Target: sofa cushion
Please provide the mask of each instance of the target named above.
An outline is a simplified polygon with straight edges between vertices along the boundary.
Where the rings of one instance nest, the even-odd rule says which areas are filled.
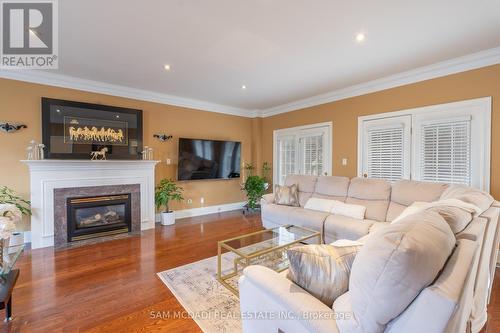
[[[304,207],[307,201],[313,193],[316,185],[317,176],[300,175],[288,175],[285,180],[285,185],[289,186],[297,183],[299,194],[299,203],[301,207]]]
[[[365,206],[366,208],[365,218],[380,221],[385,221],[390,198],[391,190],[390,183],[384,180],[364,178],[353,178],[350,183],[347,197],[345,202],[349,204],[355,204]]]
[[[399,180],[392,184],[391,201],[403,205],[408,206],[417,201],[424,202],[428,202],[437,201],[448,186],[448,184],[417,181],[403,180]]]
[[[449,199],[458,199],[471,204],[475,205],[481,209],[481,213],[487,210],[495,201],[491,195],[486,192],[470,187],[462,185],[452,185],[447,188],[441,196],[440,200]]]
[[[445,199],[432,202],[415,202],[409,206],[395,219],[391,222],[392,224],[397,223],[405,218],[405,217],[423,210],[434,211],[442,216],[455,234],[460,232],[472,221],[473,213],[480,209],[476,206],[457,199]]]
[[[323,230],[323,224],[325,220],[330,214],[326,212],[311,210],[300,208],[296,208],[296,210],[290,212],[288,219],[288,224],[305,227],[311,229],[319,231]]]
[[[336,298],[345,293],[348,290],[350,270],[355,257],[361,246],[346,246],[338,247],[330,245],[320,245],[316,244],[293,247],[286,252],[290,262],[290,264],[287,277],[308,292],[328,306],[331,307]]]
[[[427,209],[428,211],[432,211],[436,212],[441,215],[450,227],[454,234],[456,234],[464,230],[471,221],[472,221],[473,217],[472,213],[458,207],[450,206],[436,206]]]
[[[304,209],[290,206],[279,205],[273,204],[267,204],[262,207],[262,219],[267,220],[276,224],[285,225],[289,224],[289,217],[296,212]]]
[[[366,207],[365,218],[377,221],[385,221],[387,210],[390,201],[378,200],[366,200],[348,197],[346,200],[346,204],[351,204],[360,205]]]
[[[348,197],[353,198],[368,200],[380,200],[389,201],[391,193],[391,187],[390,183],[384,180],[380,179],[375,179],[356,177],[357,178],[352,178],[350,184],[349,183]]]
[[[332,240],[345,239],[356,240],[365,235],[369,233],[370,226],[376,222],[372,220],[361,220],[343,216],[341,215],[331,215],[326,218],[324,225],[324,231],[325,239]]]
[[[288,175],[285,180],[285,185],[289,186],[297,183],[299,192],[303,192],[310,193],[314,192],[318,176],[298,175]]]
[[[298,207],[299,205],[298,186],[295,184],[289,186],[285,186],[275,185],[274,195],[275,195],[274,201],[277,205],[281,205],[294,206]]]
[[[334,201],[334,203],[332,207],[330,212],[333,214],[340,215],[357,219],[363,220],[365,216],[366,211],[366,207],[365,207],[361,205],[349,204],[338,201]]]
[[[356,321],[363,332],[383,332],[388,322],[402,313],[424,288],[431,284],[445,264],[455,245],[455,238],[449,226],[440,215],[434,212],[424,211],[409,216],[398,223],[382,228],[369,236],[353,262],[349,287],[352,307]]]
[[[405,180],[401,180],[392,184],[391,199],[387,213],[386,220],[390,222],[397,218],[403,211],[406,207],[418,201],[423,202],[430,202],[438,200],[448,186],[447,184],[416,181]]]
[[[317,181],[313,196],[315,197],[345,201],[348,191],[350,179],[346,177],[328,176],[321,176],[317,178]]]
[[[309,198],[304,206],[305,209],[320,211],[326,212],[330,212],[332,209],[336,201],[334,200],[319,198],[311,197],[313,198]]]

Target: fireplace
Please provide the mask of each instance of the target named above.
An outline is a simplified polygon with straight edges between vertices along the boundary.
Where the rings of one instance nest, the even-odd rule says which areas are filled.
[[[119,194],[117,195],[106,195],[87,197],[83,197],[67,198],[67,232],[68,236],[67,241],[69,242],[122,233],[127,233],[131,231],[131,194]]]

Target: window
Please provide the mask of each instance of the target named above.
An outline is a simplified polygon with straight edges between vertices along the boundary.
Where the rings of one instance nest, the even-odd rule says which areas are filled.
[[[451,120],[422,124],[420,130],[421,132],[419,146],[420,144],[420,179],[427,181],[454,183],[471,185],[470,160],[471,149],[470,126],[470,118],[466,120]]]
[[[365,141],[363,148],[364,163],[363,170],[363,176],[373,178],[379,178],[393,181],[404,178],[409,178],[410,163],[409,159],[411,118],[410,116],[401,116],[368,121],[364,123]]]
[[[293,174],[316,175],[320,175],[331,174],[331,123],[324,123],[307,126],[303,126],[279,130],[274,131],[274,184],[283,184],[287,175]]]
[[[370,116],[360,117],[358,121],[358,175],[366,177],[381,178],[393,181],[400,179],[409,179],[470,185],[489,191],[491,116],[491,98],[482,98],[467,101],[445,104]]]

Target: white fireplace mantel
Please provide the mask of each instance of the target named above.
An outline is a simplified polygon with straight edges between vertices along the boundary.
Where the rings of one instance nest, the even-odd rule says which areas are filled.
[[[33,214],[31,218],[31,240],[33,249],[54,245],[54,189],[59,188],[83,187],[94,186],[140,184],[141,200],[141,230],[154,228],[155,224],[154,192],[155,178],[155,165],[160,161],[140,160],[113,160],[101,161],[79,160],[54,160],[26,160],[20,161],[29,166],[31,187],[31,205]]]

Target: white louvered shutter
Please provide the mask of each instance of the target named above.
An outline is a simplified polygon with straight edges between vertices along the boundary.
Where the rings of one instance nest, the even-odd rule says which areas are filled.
[[[453,120],[434,122],[428,122],[421,124],[420,133],[420,179],[426,181],[450,183],[471,185],[471,123],[470,119],[465,119],[461,120]]]
[[[368,131],[368,177],[384,179],[391,181],[395,181],[403,178],[404,172],[404,154],[403,150],[404,142],[404,130],[403,125],[399,127],[380,129],[372,129]]]
[[[410,178],[411,128],[411,116],[400,116],[366,121],[363,123],[362,174],[365,177],[383,179],[390,181],[394,181]]]
[[[278,166],[278,180],[279,184],[284,184],[285,179],[287,175],[296,173],[296,142],[295,137],[291,136],[289,137],[282,137],[278,138],[277,142]]]
[[[323,135],[321,134],[319,135],[311,135],[303,137],[299,139],[299,143],[301,150],[302,161],[301,165],[301,170],[298,172],[305,175],[323,175]]]

